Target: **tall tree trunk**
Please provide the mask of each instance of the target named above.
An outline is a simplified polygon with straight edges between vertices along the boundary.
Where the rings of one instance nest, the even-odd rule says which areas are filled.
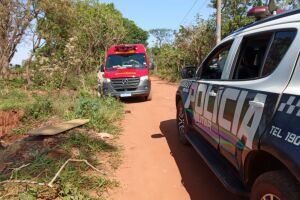
[[[33,52],[30,56],[29,60],[28,58],[28,63],[26,65],[26,76],[27,84],[28,86],[32,85],[32,82],[30,78],[30,71],[29,67],[31,66],[33,57],[34,57],[34,56]]]
[[[9,56],[3,55],[0,58],[0,77],[1,79],[5,79],[8,78],[8,74],[9,70],[8,72],[9,64]]]

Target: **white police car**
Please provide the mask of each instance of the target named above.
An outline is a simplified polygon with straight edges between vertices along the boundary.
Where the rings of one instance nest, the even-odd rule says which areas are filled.
[[[216,46],[197,70],[193,73],[194,68],[184,68],[182,72],[183,79],[176,94],[177,116],[177,123],[180,140],[184,143],[190,143],[196,150],[223,184],[231,191],[241,195],[250,196],[252,200],[300,200],[300,194],[300,62],[299,58],[300,46],[300,9],[299,9],[266,18],[244,27],[233,33]],[[260,16],[264,15],[262,8],[250,10],[255,14],[260,11]]]

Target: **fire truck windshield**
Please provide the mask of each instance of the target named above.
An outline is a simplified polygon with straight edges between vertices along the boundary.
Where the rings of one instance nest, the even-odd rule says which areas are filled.
[[[141,69],[146,68],[146,58],[145,54],[141,53],[139,54],[119,54],[109,55],[107,60],[106,69],[112,70],[120,68],[137,68]]]

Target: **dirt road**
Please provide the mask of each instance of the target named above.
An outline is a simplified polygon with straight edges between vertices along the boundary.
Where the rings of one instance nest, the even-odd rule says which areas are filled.
[[[126,114],[123,124],[124,130],[119,141],[124,148],[123,163],[116,173],[116,178],[121,183],[120,187],[111,193],[111,198],[115,200],[184,200],[188,199],[197,200],[231,200],[240,199],[225,190],[221,184],[206,165],[191,147],[180,144],[177,134],[175,118],[176,118],[175,100],[174,99],[177,86],[169,84],[156,78],[152,78],[152,82],[153,100],[148,102],[136,101],[132,101],[126,102],[126,110],[130,110],[131,114]]]

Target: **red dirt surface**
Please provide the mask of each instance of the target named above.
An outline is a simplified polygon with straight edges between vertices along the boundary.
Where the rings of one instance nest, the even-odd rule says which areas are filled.
[[[12,110],[10,111],[0,111],[0,138],[7,134],[13,129],[17,126],[24,113],[23,111],[18,111]]]
[[[176,124],[175,120],[176,116],[175,95],[177,86],[158,79],[154,77],[152,79],[152,101],[145,102],[138,100],[129,100],[125,101],[127,110],[131,111],[126,114],[125,119],[122,123],[124,130],[119,140],[124,149],[123,163],[116,172],[116,178],[120,183],[120,187],[110,192],[110,199],[119,200],[153,200],[157,199],[162,200],[184,200],[188,199],[197,200],[235,200],[240,199],[227,191],[197,154],[193,148],[189,146],[185,146],[180,143],[177,135]]]

